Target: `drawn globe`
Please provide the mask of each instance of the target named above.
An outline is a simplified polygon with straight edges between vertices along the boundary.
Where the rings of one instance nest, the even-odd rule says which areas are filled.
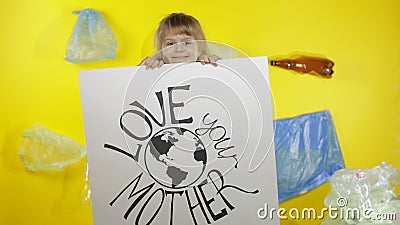
[[[175,127],[171,127],[162,130],[153,135],[146,146],[145,157],[145,166],[150,176],[158,183],[166,187],[176,189],[183,188],[196,183],[199,179],[204,171],[207,163],[207,154],[205,146],[199,137],[194,133],[184,128]]]

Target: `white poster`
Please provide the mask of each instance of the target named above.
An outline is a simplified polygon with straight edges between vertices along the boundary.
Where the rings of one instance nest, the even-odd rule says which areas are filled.
[[[80,71],[79,76],[88,155],[93,204],[94,225],[150,224],[163,225],[186,225],[195,224],[238,225],[279,224],[278,217],[262,219],[258,216],[260,208],[278,208],[275,160],[273,141],[272,105],[268,73],[268,61],[266,57],[220,60],[217,67],[192,63],[169,64],[153,70],[147,70],[142,67],[133,67]]]

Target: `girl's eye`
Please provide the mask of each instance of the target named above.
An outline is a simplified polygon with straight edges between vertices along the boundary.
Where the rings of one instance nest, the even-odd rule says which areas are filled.
[[[191,41],[188,41],[184,42],[184,45],[191,45],[193,43]]]
[[[167,46],[171,46],[175,44],[172,42],[167,42],[166,44]]]

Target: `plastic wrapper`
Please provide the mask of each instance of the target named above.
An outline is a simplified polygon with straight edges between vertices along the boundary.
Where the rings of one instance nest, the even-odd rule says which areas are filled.
[[[88,168],[87,157],[85,157],[77,163],[69,166],[61,173],[58,174],[63,177],[62,191],[59,198],[55,199],[53,206],[53,210],[59,212],[71,212],[76,210],[83,206],[91,206],[91,194],[89,176],[88,172]]]
[[[64,135],[58,134],[53,132],[38,124],[34,124],[31,129],[27,130],[22,133],[23,138],[23,142],[18,151],[18,153],[26,169],[33,171],[51,171],[53,170],[58,171],[62,170],[66,166],[76,163],[86,156],[86,150],[83,145]]]
[[[116,37],[111,27],[103,17],[100,12],[90,9],[86,9],[79,11],[74,11],[73,14],[78,14],[79,16],[66,48],[66,60],[73,63],[93,62],[107,59],[116,58],[115,51],[118,45]]]
[[[84,186],[82,192],[83,198],[83,202],[87,205],[91,205],[92,201],[92,195],[90,186],[89,169],[88,163],[86,163],[85,170],[85,177],[84,182],[85,180]]]
[[[400,182],[397,169],[384,162],[380,165],[372,168],[354,169],[345,169],[337,171],[330,179],[332,190],[325,198],[324,203],[327,207],[333,207],[341,209],[337,211],[342,214],[336,218],[332,218],[328,217],[323,223],[324,225],[333,224],[331,225],[344,224],[393,224],[390,218],[395,219],[395,213],[400,213],[400,200],[396,194],[395,188]],[[344,212],[357,210],[357,214],[353,214],[349,215]]]
[[[275,135],[274,140],[276,155],[277,178],[279,202],[282,202],[288,199],[304,193],[313,189],[329,181],[330,176],[336,171],[345,167],[343,158],[337,137],[333,121],[329,111],[324,111],[302,115],[292,118],[282,119],[274,121],[275,129]]]

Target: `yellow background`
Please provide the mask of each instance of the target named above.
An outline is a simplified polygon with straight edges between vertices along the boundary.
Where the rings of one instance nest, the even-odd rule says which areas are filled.
[[[81,69],[104,68],[137,65],[144,56],[151,53],[152,36],[160,19],[172,12],[184,12],[194,16],[201,22],[209,40],[220,41],[231,45],[252,56],[277,56],[288,55],[294,52],[301,52],[326,56],[335,62],[333,79],[323,79],[308,75],[300,75],[277,68],[270,68],[270,79],[276,107],[276,119],[327,109],[331,111],[347,167],[354,168],[374,167],[385,161],[400,169],[400,4],[398,0],[362,1],[337,0],[333,1],[307,0],[213,1],[206,0],[194,2],[183,0],[124,1],[120,0],[108,1],[73,0],[67,1],[41,0],[14,0],[3,4],[0,10],[1,31],[0,40],[1,45],[0,56],[1,67],[0,86],[1,105],[0,110],[0,225],[61,225],[65,224],[84,225],[93,223],[90,206],[81,203],[84,161],[60,173],[32,173],[25,170],[17,154],[17,150],[22,142],[21,132],[37,122],[52,130],[70,136],[81,143],[85,142],[77,73]],[[113,28],[119,43],[117,59],[94,63],[77,65],[65,62],[65,47],[78,17],[70,12],[90,7],[101,12]],[[308,193],[280,205],[286,208],[323,207],[323,199],[330,190],[328,183]],[[282,221],[282,224],[319,224],[320,221],[292,221]]]

